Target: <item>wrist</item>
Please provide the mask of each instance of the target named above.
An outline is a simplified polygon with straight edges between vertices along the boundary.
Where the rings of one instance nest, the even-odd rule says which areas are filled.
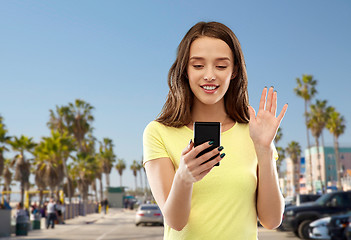
[[[272,143],[270,146],[260,145],[255,145],[255,149],[256,153],[259,163],[263,161],[262,160],[265,162],[274,160],[274,147]]]
[[[189,175],[188,177],[186,173],[181,173],[183,172],[179,169],[178,169],[175,174],[175,182],[185,187],[192,187],[193,183],[193,181],[189,180]]]

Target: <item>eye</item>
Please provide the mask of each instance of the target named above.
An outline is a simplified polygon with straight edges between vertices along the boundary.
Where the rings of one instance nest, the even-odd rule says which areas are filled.
[[[227,68],[227,66],[221,65],[220,65],[216,67],[222,70]]]
[[[197,69],[203,68],[203,65],[193,65],[194,68]]]

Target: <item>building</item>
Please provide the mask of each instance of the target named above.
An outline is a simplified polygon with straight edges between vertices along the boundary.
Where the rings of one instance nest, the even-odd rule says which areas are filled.
[[[306,149],[305,151],[306,161],[306,178],[307,190],[311,192],[311,181],[313,184],[315,192],[323,192],[323,190],[330,188],[335,188],[337,184],[337,172],[335,158],[335,152],[333,147],[319,147],[317,150],[317,147],[311,147],[310,150]],[[344,148],[340,147],[339,150],[339,156],[341,172],[340,173],[342,180],[343,189],[351,189],[350,177],[351,179],[351,172],[347,170],[351,170],[351,148]],[[310,169],[312,169],[312,179],[310,173]],[[309,156],[311,156],[311,165],[309,160]]]
[[[297,164],[293,164],[293,161],[289,158],[285,158],[286,164],[286,176],[285,180],[286,180],[285,188],[285,192],[286,196],[293,196],[300,192],[300,188],[301,188],[305,189],[305,185],[301,186],[301,179],[302,178],[301,173],[301,158],[300,160]]]

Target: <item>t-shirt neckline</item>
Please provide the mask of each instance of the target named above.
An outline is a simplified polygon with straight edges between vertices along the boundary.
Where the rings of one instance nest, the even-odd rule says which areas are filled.
[[[221,132],[221,135],[226,134],[229,132],[234,131],[232,130],[236,127],[237,123],[236,121],[233,126],[227,130],[223,132]],[[185,128],[192,133],[193,133],[193,130],[188,127],[189,126],[184,125]]]

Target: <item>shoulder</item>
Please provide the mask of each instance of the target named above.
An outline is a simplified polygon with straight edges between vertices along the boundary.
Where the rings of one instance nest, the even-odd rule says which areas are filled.
[[[170,127],[156,121],[152,121],[145,127],[143,135],[144,135],[144,138],[150,136],[164,136],[164,135],[168,136],[168,135],[180,130],[181,128]]]

